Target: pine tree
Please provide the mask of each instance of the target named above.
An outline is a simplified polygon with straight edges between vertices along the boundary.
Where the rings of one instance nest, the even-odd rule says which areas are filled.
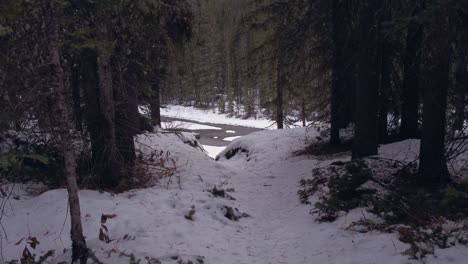
[[[379,46],[378,41],[379,19],[378,15],[381,11],[383,5],[380,0],[362,1],[359,16],[359,34],[361,42],[358,58],[358,85],[356,89],[356,100],[355,104],[356,110],[356,120],[352,155],[354,159],[377,154],[378,150],[378,107],[379,67]]]

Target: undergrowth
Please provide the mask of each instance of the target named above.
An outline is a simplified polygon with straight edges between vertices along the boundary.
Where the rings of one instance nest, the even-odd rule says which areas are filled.
[[[363,208],[379,218],[382,222],[376,222],[365,218],[351,224],[348,229],[361,232],[377,231],[386,232],[396,232],[402,242],[410,244],[410,248],[405,252],[409,257],[418,259],[433,253],[435,248],[446,248],[458,244],[466,244],[468,240],[468,224],[466,220],[468,216],[468,178],[459,182],[453,182],[436,190],[424,188],[419,182],[415,164],[404,164],[397,161],[381,159],[369,159],[365,160],[355,160],[348,162],[336,162],[327,167],[314,169],[310,179],[304,179],[299,182],[301,188],[298,192],[300,201],[305,204],[315,203],[311,213],[317,215],[317,222],[333,222],[342,214],[357,208]]]

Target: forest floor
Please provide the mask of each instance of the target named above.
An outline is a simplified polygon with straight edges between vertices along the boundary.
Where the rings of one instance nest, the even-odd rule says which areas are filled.
[[[436,249],[434,254],[426,256],[423,260],[411,260],[403,253],[411,246],[400,241],[397,234],[374,231],[363,233],[347,229],[351,223],[362,218],[372,219],[373,215],[360,208],[341,214],[336,221],[329,223],[320,223],[310,214],[311,206],[300,203],[298,193],[300,180],[311,176],[314,168],[328,166],[333,162],[350,160],[350,153],[346,152],[327,157],[295,154],[317,140],[319,135],[317,131],[298,128],[286,130],[266,130],[253,133],[234,140],[221,152],[219,161],[215,161],[199,149],[182,143],[175,134],[148,134],[140,136],[136,139],[138,148],[147,153],[156,150],[166,150],[175,162],[176,174],[159,179],[151,187],[133,190],[118,194],[85,190],[80,191],[84,230],[88,245],[102,263],[157,263],[258,264],[354,263],[358,264],[385,263],[466,263],[468,253],[466,246],[458,245],[445,249]],[[38,256],[44,255],[48,250],[55,250],[55,256],[51,263],[70,260],[69,220],[67,216],[67,195],[65,189],[41,190],[35,185],[3,185],[4,192],[11,193],[8,200],[2,198],[4,215],[0,221],[5,231],[1,236],[1,256],[3,260],[19,259],[25,247]],[[414,140],[382,146],[379,155],[386,158],[413,159],[417,152],[419,142]],[[34,250],[27,242],[29,237],[35,237],[40,242]],[[102,224],[101,214],[114,215]],[[100,229],[110,238],[106,241],[100,238]]]

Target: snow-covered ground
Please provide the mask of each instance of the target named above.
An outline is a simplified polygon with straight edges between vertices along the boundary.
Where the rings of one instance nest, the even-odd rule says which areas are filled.
[[[236,139],[242,137],[240,136],[232,136],[234,137],[229,137],[223,138],[223,141],[227,141],[230,142]]]
[[[224,114],[220,114],[217,110],[204,110],[193,107],[182,106],[176,105],[168,105],[164,108],[161,108],[161,115],[167,117],[183,119],[192,120],[200,122],[210,123],[215,124],[223,124],[244,126],[246,127],[265,128],[270,127],[273,123],[269,120],[265,119],[245,119],[230,117]]]
[[[400,242],[395,234],[372,232],[366,234],[345,230],[351,221],[361,218],[366,212],[362,210],[355,210],[331,223],[317,223],[309,213],[310,207],[299,202],[297,193],[299,180],[311,175],[312,169],[318,166],[324,166],[332,161],[320,161],[311,156],[293,156],[293,152],[302,149],[318,136],[318,132],[301,128],[286,130],[268,130],[254,133],[235,140],[219,154],[220,158],[218,162],[209,157],[201,150],[182,143],[178,137],[172,134],[147,134],[138,138],[139,148],[146,152],[152,149],[169,150],[177,165],[177,173],[170,178],[165,178],[151,188],[135,190],[120,194],[112,194],[86,190],[80,191],[84,230],[88,244],[103,263],[129,263],[129,255],[133,254],[147,264],[145,257],[156,257],[163,263],[176,263],[175,256],[196,261],[199,256],[204,257],[204,263],[243,264],[294,264],[317,263],[325,264],[418,263],[401,254],[410,246]],[[39,255],[49,249],[55,249],[58,255],[53,263],[70,258],[70,253],[62,250],[70,247],[66,192],[62,189],[48,191],[37,196],[25,195],[24,186],[16,186],[12,197],[5,206],[5,216],[0,220],[9,237],[2,236],[2,259],[19,259],[25,244],[24,237],[36,237],[41,243],[32,253]],[[429,256],[424,263],[467,263],[468,251],[463,245],[437,251],[435,256]],[[414,154],[416,141],[384,146],[380,149],[384,156],[407,158]],[[111,241],[106,243],[98,239],[101,216],[103,214],[117,214],[106,222]],[[236,221],[230,220],[224,216],[227,212],[226,205],[249,215]],[[216,197],[208,191],[215,186],[227,190],[236,200]],[[237,150],[246,150],[226,160],[225,154]],[[193,220],[186,219],[186,215],[194,209]],[[346,161],[350,156],[343,156]]]
[[[222,146],[218,146],[202,145],[203,149],[207,152],[208,156],[209,156],[214,159],[219,153],[223,151],[226,147]]]
[[[161,115],[167,117],[180,119],[191,120],[204,123],[232,125],[265,129],[277,129],[274,121],[270,120],[264,116],[260,116],[256,118],[251,117],[246,119],[237,117],[232,117],[227,114],[222,114],[216,109],[201,109],[194,107],[190,106],[172,105],[167,105],[163,108],[161,108]],[[148,111],[143,105],[140,109],[141,113],[147,113]],[[292,125],[295,127],[301,127],[303,122],[297,122]],[[306,126],[312,122],[307,121]]]
[[[167,129],[176,129],[195,130],[222,130],[221,128],[212,126],[199,124],[190,122],[180,121],[172,121],[170,122],[162,122],[161,124],[162,128]]]

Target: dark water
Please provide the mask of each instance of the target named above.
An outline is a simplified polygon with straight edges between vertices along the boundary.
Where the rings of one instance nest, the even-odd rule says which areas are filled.
[[[227,146],[231,141],[223,141],[223,138],[229,137],[240,136],[244,136],[254,132],[261,131],[262,129],[231,125],[217,124],[207,123],[203,123],[191,120],[180,119],[176,118],[162,117],[162,122],[179,121],[187,122],[211,126],[221,128],[221,130],[204,129],[202,130],[181,130],[185,131],[198,133],[200,136],[199,143],[204,145],[217,146]],[[231,131],[229,130],[237,132],[235,133],[228,133],[225,131]]]

